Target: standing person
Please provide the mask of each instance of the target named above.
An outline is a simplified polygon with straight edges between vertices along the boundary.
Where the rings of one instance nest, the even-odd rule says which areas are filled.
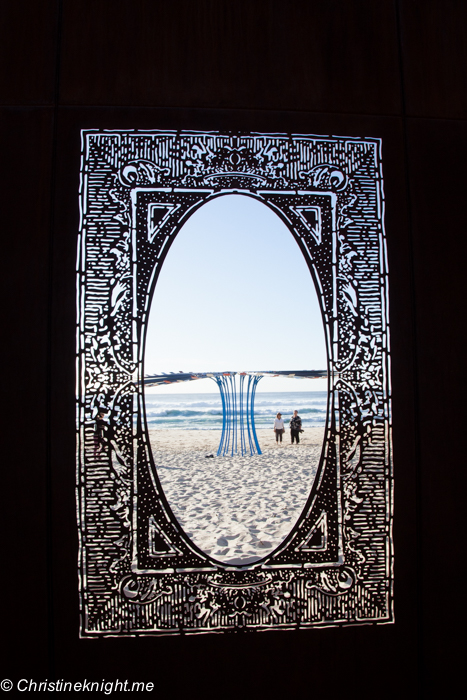
[[[104,412],[99,412],[96,417],[95,421],[94,444],[94,456],[101,452],[105,444],[105,432],[107,428],[107,424],[104,418],[105,415]]]
[[[275,419],[274,424],[274,429],[276,437],[276,442],[281,442],[282,444],[282,436],[285,431],[284,424],[284,420],[283,420],[280,412],[278,412]]]
[[[301,426],[302,426],[302,422],[297,410],[295,410],[293,415],[290,421],[291,443],[293,444],[295,439],[297,444],[299,444],[300,440],[299,436],[302,431]]]

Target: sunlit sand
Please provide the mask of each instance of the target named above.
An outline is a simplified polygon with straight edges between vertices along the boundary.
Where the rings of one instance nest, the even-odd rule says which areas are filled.
[[[150,430],[150,440],[156,466],[163,489],[175,516],[186,533],[198,547],[218,561],[235,564],[247,564],[259,560],[277,548],[293,527],[304,507],[315,477],[321,453],[324,428],[307,428],[301,436],[301,445],[291,445],[289,430],[284,434],[282,446],[276,444],[273,430],[257,430],[258,438],[263,454],[244,457],[238,456],[220,457],[216,455],[221,432],[212,430]]]

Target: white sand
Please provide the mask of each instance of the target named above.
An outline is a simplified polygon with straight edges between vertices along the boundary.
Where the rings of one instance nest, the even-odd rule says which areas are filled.
[[[273,430],[257,430],[258,438],[263,454],[245,457],[216,457],[221,431],[205,430],[149,430],[155,463],[165,494],[176,517],[186,533],[199,548],[214,558],[225,563],[244,564],[259,560],[277,548],[291,530],[303,509],[314,480],[322,448],[324,428],[307,428],[301,435],[301,445],[290,445],[290,431],[284,433],[282,446],[277,446]]]

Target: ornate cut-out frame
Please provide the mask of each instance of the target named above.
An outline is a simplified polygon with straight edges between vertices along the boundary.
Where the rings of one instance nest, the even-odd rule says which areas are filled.
[[[77,275],[77,502],[82,636],[200,633],[247,629],[290,629],[358,623],[392,623],[392,457],[390,411],[388,290],[380,139],[296,135],[83,130]],[[315,282],[322,310],[328,352],[329,396],[326,434],[318,473],[302,515],[282,545],[260,562],[242,567],[223,565],[203,553],[188,539],[173,516],[159,482],[146,431],[142,380],[146,323],[157,276],[176,233],[194,210],[211,198],[236,192],[257,198],[283,218],[302,251]],[[94,455],[94,419],[99,407],[106,407],[112,428],[109,448]]]

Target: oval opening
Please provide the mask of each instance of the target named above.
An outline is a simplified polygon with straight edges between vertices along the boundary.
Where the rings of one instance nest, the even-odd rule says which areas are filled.
[[[274,211],[253,197],[242,195],[222,195],[203,204],[181,228],[164,262],[153,296],[146,335],[144,374],[191,372],[225,372],[326,369],[327,361],[323,324],[316,289],[302,253],[286,225]],[[284,540],[297,521],[309,496],[319,463],[324,436],[327,402],[327,380],[321,379],[263,378],[257,386],[254,417],[262,454],[217,456],[222,426],[222,404],[217,386],[210,378],[145,390],[147,428],[157,472],[170,507],[187,536],[205,553],[221,563],[240,566],[251,564],[272,553]],[[289,421],[294,410],[299,412],[304,432],[299,434],[300,444],[291,444]],[[281,411],[285,426],[282,442],[273,429],[276,412]]]

